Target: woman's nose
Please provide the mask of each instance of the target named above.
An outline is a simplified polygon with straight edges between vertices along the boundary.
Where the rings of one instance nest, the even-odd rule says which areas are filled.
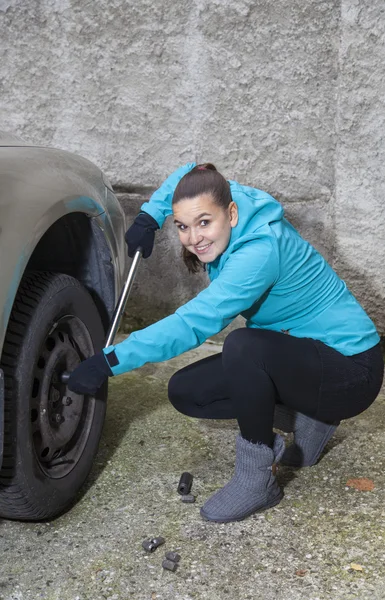
[[[193,229],[191,229],[190,232],[190,244],[192,245],[196,245],[203,240],[203,236],[200,232]]]

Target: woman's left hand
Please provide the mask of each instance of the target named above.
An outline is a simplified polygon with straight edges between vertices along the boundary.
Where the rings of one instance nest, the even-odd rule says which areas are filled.
[[[95,395],[99,389],[109,376],[113,376],[113,372],[109,366],[103,352],[98,353],[82,362],[70,375],[67,385],[70,390],[78,394]]]

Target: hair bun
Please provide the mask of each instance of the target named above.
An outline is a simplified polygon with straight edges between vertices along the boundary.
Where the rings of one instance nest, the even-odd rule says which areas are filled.
[[[194,168],[197,170],[208,170],[217,171],[216,167],[211,163],[203,163],[198,165]]]

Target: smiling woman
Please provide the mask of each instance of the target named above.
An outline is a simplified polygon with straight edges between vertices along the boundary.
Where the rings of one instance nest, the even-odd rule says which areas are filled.
[[[172,315],[142,330],[133,333],[123,342],[106,348],[77,367],[67,385],[72,390],[93,393],[106,379],[139,367],[146,363],[163,361],[196,347],[223,329],[239,314],[246,318],[246,327],[231,332],[226,338],[222,352],[187,366],[172,376],[169,383],[169,399],[178,411],[192,417],[211,419],[237,419],[240,431],[236,440],[235,474],[230,482],[205,502],[201,510],[202,518],[222,522],[240,520],[258,510],[266,509],[279,503],[283,495],[274,474],[277,462],[293,466],[313,466],[341,421],[359,414],[375,400],[381,386],[384,365],[375,326],[343,282],[317,251],[303,239],[285,218],[282,206],[266,192],[225,179],[212,164],[197,165],[190,163],[174,172],[141,208],[141,212],[125,235],[130,254],[140,245],[144,257],[151,255],[155,233],[169,215],[173,215],[183,249],[184,261],[192,273],[204,266],[211,284]],[[273,431],[273,427],[294,433],[294,443],[286,449],[282,436]]]
[[[226,248],[230,240],[231,230],[238,222],[238,208],[231,196],[230,185],[210,162],[193,168],[189,173],[184,176],[178,184],[173,195],[172,206],[174,217],[174,222],[177,226],[180,240],[183,247],[182,253],[183,259],[189,271],[195,273],[206,263],[214,261]]]

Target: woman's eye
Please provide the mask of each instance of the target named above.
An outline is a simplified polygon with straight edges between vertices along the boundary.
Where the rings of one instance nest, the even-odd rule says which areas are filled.
[[[200,225],[204,227],[208,225],[209,223],[209,221],[207,220],[202,220],[200,223]]]
[[[181,231],[185,231],[187,227],[185,225],[181,224],[177,226],[179,230],[180,229]]]

